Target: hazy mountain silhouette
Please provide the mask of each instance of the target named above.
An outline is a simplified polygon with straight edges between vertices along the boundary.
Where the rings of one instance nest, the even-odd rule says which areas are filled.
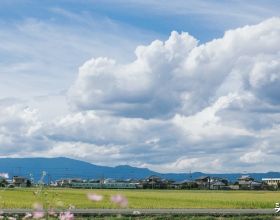
[[[9,173],[10,178],[15,175],[30,177],[30,173],[36,181],[40,178],[43,171],[46,171],[48,175],[45,177],[45,181],[51,181],[63,178],[75,178],[92,179],[103,178],[126,179],[130,178],[139,179],[145,178],[151,175],[157,175],[167,179],[172,179],[178,181],[188,179],[194,179],[198,177],[207,175],[226,178],[234,183],[241,174],[242,173],[216,174],[208,174],[199,172],[195,172],[191,174],[187,171],[185,173],[168,173],[164,174],[153,171],[146,168],[138,168],[124,165],[113,167],[101,166],[82,161],[61,157],[56,158],[0,158],[0,172],[5,173]],[[250,175],[257,180],[261,180],[261,178],[275,177],[280,178],[280,172],[269,172],[267,173],[249,173],[246,175]]]

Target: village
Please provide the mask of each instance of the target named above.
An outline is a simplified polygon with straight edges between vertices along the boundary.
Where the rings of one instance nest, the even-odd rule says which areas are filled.
[[[65,178],[54,181],[47,183],[41,180],[37,182],[33,180],[23,176],[15,176],[11,179],[1,177],[0,182],[1,187],[13,188],[18,187],[35,187],[40,185],[44,185],[50,187],[81,188],[79,189],[163,189],[200,190],[280,190],[280,178],[264,178],[260,181],[255,180],[251,176],[247,175],[243,175],[238,178],[235,182],[231,182],[224,178],[208,176],[204,176],[197,178],[193,180],[190,179],[182,181],[177,181],[164,179],[159,176],[152,175],[144,179],[132,179],[118,180],[109,178],[99,179],[93,179],[87,180],[79,178]]]

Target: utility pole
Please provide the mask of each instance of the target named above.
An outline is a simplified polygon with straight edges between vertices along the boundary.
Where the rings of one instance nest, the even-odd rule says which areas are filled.
[[[51,180],[51,176],[48,172],[47,176],[48,180],[48,186],[50,186]]]
[[[189,178],[192,182],[192,173],[190,169],[189,174]]]

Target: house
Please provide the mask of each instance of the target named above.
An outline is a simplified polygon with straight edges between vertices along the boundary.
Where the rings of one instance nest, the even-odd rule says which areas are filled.
[[[146,188],[151,189],[163,189],[168,188],[169,182],[170,181],[161,178],[161,177],[154,175],[153,175],[141,181],[141,183],[144,189]]]
[[[14,176],[12,182],[12,184],[16,187],[30,187],[31,185],[31,183],[29,179],[25,177],[19,176]]]
[[[195,181],[189,180],[182,180],[184,181],[179,181],[172,183],[172,188],[177,189],[194,189],[198,188],[198,186]]]
[[[204,176],[200,177],[196,179],[195,180],[196,183],[199,189],[210,189],[210,176]]]
[[[255,181],[254,178],[253,178],[248,175],[242,175],[238,180],[239,189],[246,190],[254,190],[261,189],[262,187],[262,183],[260,182]]]
[[[233,190],[239,190],[239,185],[237,184],[232,184],[228,186],[228,189]]]
[[[272,189],[276,189],[280,188],[280,178],[262,178],[262,182],[266,185],[268,186],[268,188]]]
[[[251,189],[251,184],[253,180],[254,182],[254,179],[248,175],[242,175],[242,176],[238,178],[238,182],[239,188],[240,189],[246,190]]]
[[[211,177],[210,180],[210,189],[215,190],[229,189],[228,186],[228,180],[223,178],[217,177]]]
[[[214,181],[210,182],[210,189],[213,190],[219,190],[226,189],[226,184],[224,182],[217,180],[218,181]]]
[[[61,179],[56,181],[56,185],[59,187],[71,187],[73,183],[78,183],[83,181],[82,179],[78,178],[67,178],[65,179]]]

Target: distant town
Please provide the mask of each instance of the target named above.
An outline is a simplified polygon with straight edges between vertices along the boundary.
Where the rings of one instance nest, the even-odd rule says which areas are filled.
[[[0,186],[9,188],[22,187],[35,187],[39,185],[45,185],[51,187],[65,187],[70,188],[93,189],[163,189],[180,189],[217,190],[276,190],[280,189],[280,178],[262,178],[262,181],[257,181],[249,175],[241,175],[235,182],[231,182],[224,178],[209,176],[204,176],[194,179],[189,179],[182,181],[176,181],[168,179],[164,179],[158,176],[153,175],[143,179],[130,179],[120,180],[108,178],[96,179],[87,179],[87,180],[79,178],[65,178],[45,183],[44,179],[45,173],[40,180],[36,182],[31,178],[20,176],[13,176],[10,180],[8,174],[2,174],[0,177]]]

